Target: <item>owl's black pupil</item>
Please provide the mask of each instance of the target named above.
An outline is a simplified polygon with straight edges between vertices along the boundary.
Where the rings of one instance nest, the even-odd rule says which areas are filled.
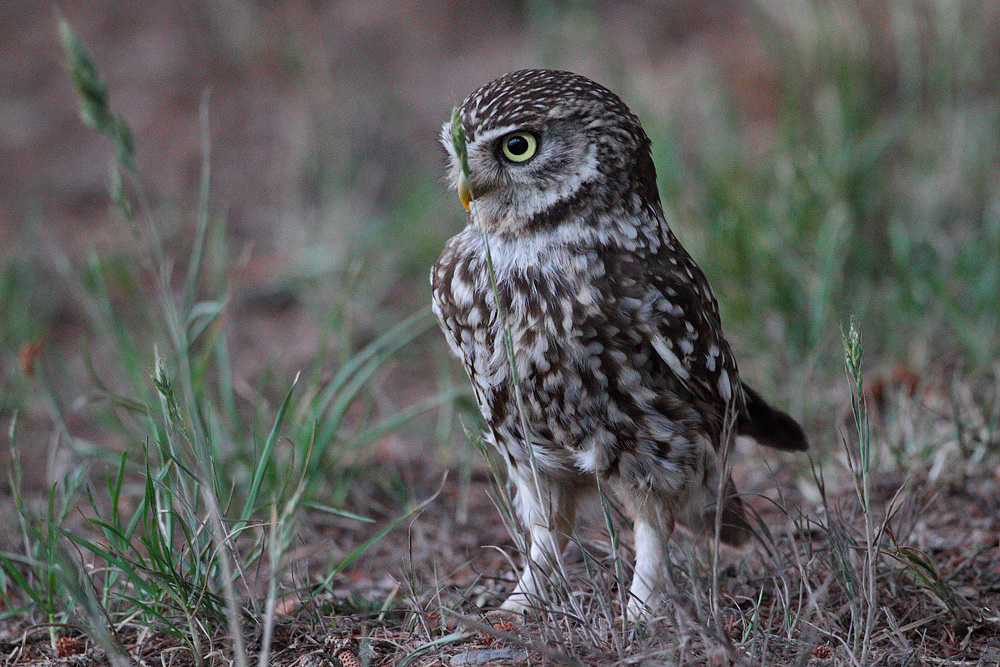
[[[524,136],[518,135],[508,139],[506,145],[509,152],[513,155],[519,156],[525,154],[529,148],[529,142]]]

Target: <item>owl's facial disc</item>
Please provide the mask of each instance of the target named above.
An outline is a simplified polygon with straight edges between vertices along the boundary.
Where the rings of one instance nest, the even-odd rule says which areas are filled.
[[[441,138],[450,157],[450,177],[470,215],[470,221],[487,232],[519,237],[622,220],[623,213],[659,205],[649,140],[638,119],[617,95],[593,81],[571,73],[546,70],[520,70],[496,79],[470,94],[457,111],[465,132],[468,162],[467,184],[462,182],[459,161],[450,143],[450,124],[446,124]]]
[[[453,172],[460,198],[472,215],[472,221],[490,233],[521,234],[536,231],[538,221],[598,176],[597,146],[586,133],[578,131],[560,119],[545,119],[537,123],[502,126],[479,130],[468,143],[469,177],[467,183],[458,169]]]

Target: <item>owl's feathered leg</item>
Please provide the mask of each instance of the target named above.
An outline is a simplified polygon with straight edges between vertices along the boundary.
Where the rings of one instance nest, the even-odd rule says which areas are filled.
[[[666,570],[666,554],[667,544],[674,528],[674,518],[666,509],[649,507],[633,516],[636,562],[626,613],[628,621],[635,623],[647,620],[650,614],[650,610],[656,607],[656,597],[660,591]]]
[[[500,608],[509,611],[520,612],[532,607],[537,607],[546,575],[561,562],[562,552],[567,543],[574,525],[577,497],[571,486],[540,478],[536,481],[527,466],[511,467],[510,477],[515,486],[515,496],[514,503],[523,524],[528,529],[530,540],[529,557],[516,587]]]

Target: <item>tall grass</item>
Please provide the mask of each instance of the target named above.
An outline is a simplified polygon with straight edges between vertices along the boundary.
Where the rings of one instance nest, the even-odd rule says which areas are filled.
[[[687,122],[661,116],[648,119],[669,216],[718,291],[726,327],[750,350],[761,349],[779,362],[761,365],[774,379],[790,372],[802,387],[811,375],[828,382],[839,373],[837,327],[851,315],[857,316],[873,358],[893,357],[919,366],[928,358],[928,347],[945,348],[974,368],[988,368],[997,351],[1000,303],[1000,61],[996,56],[995,5],[989,2],[903,0],[874,8],[855,2],[756,0],[748,5],[761,51],[748,50],[746,67],[758,73],[759,89],[750,92],[777,113],[763,120],[740,106],[726,88],[725,73],[707,63],[694,80]]]
[[[32,362],[68,464],[53,470],[58,477],[42,509],[30,501],[21,481],[19,462],[29,447],[15,417],[8,426],[14,465],[12,483],[22,538],[21,550],[0,553],[0,592],[11,607],[49,622],[51,650],[55,650],[60,624],[78,621],[115,664],[130,664],[134,642],[124,640],[121,632],[164,633],[180,643],[196,665],[221,657],[237,665],[250,665],[246,613],[261,624],[257,662],[267,664],[278,603],[284,597],[309,593],[288,589],[287,560],[303,505],[361,522],[369,520],[341,511],[328,495],[351,483],[342,463],[354,453],[420,414],[454,399],[454,391],[420,402],[379,423],[346,416],[364,396],[370,380],[387,359],[430,325],[426,308],[350,356],[328,382],[315,370],[305,382],[291,380],[277,406],[249,405],[237,395],[229,344],[231,290],[228,265],[211,200],[209,98],[202,99],[202,164],[193,244],[181,271],[166,247],[157,213],[150,205],[136,169],[136,145],[126,120],[111,109],[109,92],[88,52],[68,24],[60,18],[59,29],[83,121],[108,139],[112,148],[109,196],[140,251],[123,263],[95,249],[82,269],[62,257],[62,275],[97,336],[99,361],[89,349],[84,398],[67,407],[62,396],[68,375],[46,351]],[[68,410],[91,420],[118,445],[119,452],[76,438]],[[316,590],[325,590],[334,576],[410,513],[389,523],[335,568]],[[124,287],[140,310],[124,313],[113,295]],[[23,294],[8,283],[7,294],[14,303]]]

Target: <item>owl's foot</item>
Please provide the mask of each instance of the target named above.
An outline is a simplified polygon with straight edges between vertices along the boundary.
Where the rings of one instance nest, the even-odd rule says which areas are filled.
[[[528,595],[516,589],[504,602],[501,606],[500,610],[511,613],[518,614],[522,614],[533,608],[533,606],[530,601]]]
[[[654,618],[654,614],[650,607],[645,603],[635,598],[630,598],[627,606],[625,618],[626,624],[642,625],[646,624]]]

